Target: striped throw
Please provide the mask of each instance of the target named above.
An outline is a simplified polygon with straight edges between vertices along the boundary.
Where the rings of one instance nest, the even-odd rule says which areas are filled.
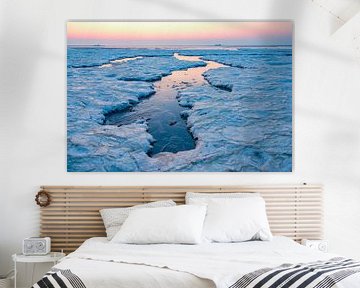
[[[360,272],[360,262],[351,259],[339,258],[334,258],[327,261],[319,261],[310,263],[298,264],[284,264],[275,268],[266,268],[255,271],[245,275],[228,288],[329,288],[333,287],[340,281],[349,276]]]
[[[76,275],[72,273],[69,269],[64,270],[58,269],[53,269],[47,273],[44,277],[31,287],[34,288],[86,288],[86,287],[80,278]]]

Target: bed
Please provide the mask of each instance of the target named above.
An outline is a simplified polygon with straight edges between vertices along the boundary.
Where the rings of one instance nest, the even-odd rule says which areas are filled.
[[[334,255],[313,250],[301,245],[286,237],[278,236],[269,242],[255,241],[239,243],[211,243],[196,245],[177,245],[169,244],[145,245],[111,244],[105,237],[92,238],[88,240],[75,251],[54,267],[54,271],[71,271],[72,275],[66,275],[70,280],[79,277],[73,284],[66,282],[67,277],[61,277],[68,287],[95,287],[148,288],[153,287],[166,288],[170,287],[177,288],[193,287],[198,288],[208,288],[217,287],[221,288],[238,287],[290,287],[288,286],[270,286],[285,272],[280,272],[271,279],[268,286],[246,286],[243,282],[244,276],[265,269],[278,267],[285,264],[283,270],[288,269],[293,264],[306,263],[305,267],[296,267],[288,273],[295,276],[306,267],[315,266],[324,267],[327,262],[329,267],[334,267],[334,264],[347,263],[351,270],[347,269],[345,274],[343,269],[338,269],[341,273],[335,278],[321,278],[312,286],[301,286],[309,277],[305,275],[292,287],[346,287],[353,288],[360,287],[360,263],[354,262],[344,262],[348,260]],[[49,287],[41,281],[33,287]],[[50,279],[55,288],[57,283],[55,279]]]
[[[353,260],[313,250],[299,244],[299,240],[306,238],[319,239],[322,233],[322,214],[321,187],[317,185],[292,185],[287,186],[197,187],[176,187],[163,189],[158,187],[111,187],[42,187],[52,196],[52,204],[42,209],[41,220],[43,234],[54,236],[53,250],[61,247],[71,253],[49,271],[34,287],[105,287],[138,287],[142,288],[183,287],[215,287],[220,288],[251,287],[258,288],[273,287],[305,287],[310,288],[341,287],[360,288],[360,263]],[[185,191],[208,192],[260,192],[267,204],[267,211],[271,229],[275,235],[271,241],[249,241],[237,243],[203,243],[196,245],[171,244],[135,245],[109,242],[105,237],[86,237],[90,236],[105,236],[104,227],[94,224],[98,216],[94,211],[104,207],[128,207],[130,201],[137,200],[141,203],[165,199],[173,199],[180,204],[184,202]],[[102,235],[91,235],[94,231],[98,234],[99,226],[102,230]],[[82,232],[87,239],[79,238]],[[86,221],[80,228],[79,221]],[[78,217],[74,213],[83,213]],[[52,222],[48,219],[53,217]]]

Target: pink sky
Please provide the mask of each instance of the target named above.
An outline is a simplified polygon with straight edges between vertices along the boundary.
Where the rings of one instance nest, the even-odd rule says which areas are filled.
[[[67,30],[68,44],[87,44],[132,45],[178,45],[182,44],[191,45],[210,45],[214,44],[243,45],[264,45],[291,44],[292,40],[292,22],[286,21],[282,22],[68,22]]]

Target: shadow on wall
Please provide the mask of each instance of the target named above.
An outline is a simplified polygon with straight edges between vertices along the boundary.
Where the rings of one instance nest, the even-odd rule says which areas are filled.
[[[156,4],[157,6],[161,6],[169,10],[174,10],[172,11],[177,12],[184,13],[184,15],[190,15],[196,18],[193,19],[208,19],[210,20],[221,19],[219,14],[210,13],[207,11],[201,8],[194,7],[187,4],[187,2],[183,1],[176,1],[178,2],[167,0],[152,0],[151,4]],[[137,2],[141,2],[148,3],[148,0],[137,0]],[[192,2],[196,4],[196,1]]]
[[[52,16],[48,14],[51,10],[52,1],[42,1],[42,9],[36,9],[31,1],[21,3],[23,9],[19,9],[19,3],[16,1],[6,1],[2,8],[0,16],[0,46],[1,50],[0,57],[0,66],[1,108],[1,116],[4,120],[13,118],[13,107],[17,107],[17,115],[20,119],[15,123],[25,123],[20,120],[24,116],[30,100],[29,95],[33,85],[34,75],[41,59],[45,57],[58,58],[60,56],[43,49],[45,40],[47,26],[43,24]],[[17,127],[12,127],[13,133],[18,133]]]
[[[6,137],[1,145],[1,160],[2,168],[0,173],[2,190],[7,192],[10,187],[16,187],[18,179],[18,171],[6,166],[20,152],[15,149],[21,141],[13,142],[14,139],[27,138],[26,132],[33,123],[29,123],[28,111],[35,95],[32,90],[37,89],[35,79],[40,63],[45,59],[63,59],[63,54],[58,55],[48,51],[44,48],[46,44],[48,24],[56,12],[51,6],[54,1],[40,0],[38,1],[1,1],[0,7],[0,119],[1,133],[5,132]],[[0,233],[0,274],[6,273],[11,268],[10,254],[15,252],[15,248],[20,246],[24,231],[14,230],[11,221],[4,221],[5,217],[13,216],[16,201],[26,208],[27,198],[23,198],[20,193],[16,195],[4,192],[2,196],[2,203],[11,203],[1,207],[0,216],[4,233]],[[16,215],[21,222],[38,223],[38,214],[32,214],[30,218],[22,217],[24,209]],[[51,77],[51,66],[49,66],[49,74],[44,77],[43,81],[48,81],[46,77]],[[21,239],[15,244],[13,239]],[[12,121],[15,115],[17,121]],[[30,195],[32,202],[34,196]],[[29,155],[33,151],[28,151]]]

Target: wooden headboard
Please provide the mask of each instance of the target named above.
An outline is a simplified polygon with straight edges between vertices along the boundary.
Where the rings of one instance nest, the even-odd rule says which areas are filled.
[[[259,192],[266,201],[267,212],[271,228],[274,235],[282,235],[290,237],[296,241],[306,238],[311,239],[321,239],[322,235],[323,210],[322,205],[322,187],[318,185],[301,185],[241,186],[146,186],[141,187],[129,186],[44,186],[40,187],[51,195],[51,205],[41,209],[40,223],[41,227],[41,236],[48,236],[52,238],[52,250],[57,251],[72,252],[90,237],[105,236],[105,229],[98,209],[114,207],[126,207],[138,204],[167,199],[172,199],[179,204],[184,204],[185,192],[205,192],[209,193],[230,192]]]

